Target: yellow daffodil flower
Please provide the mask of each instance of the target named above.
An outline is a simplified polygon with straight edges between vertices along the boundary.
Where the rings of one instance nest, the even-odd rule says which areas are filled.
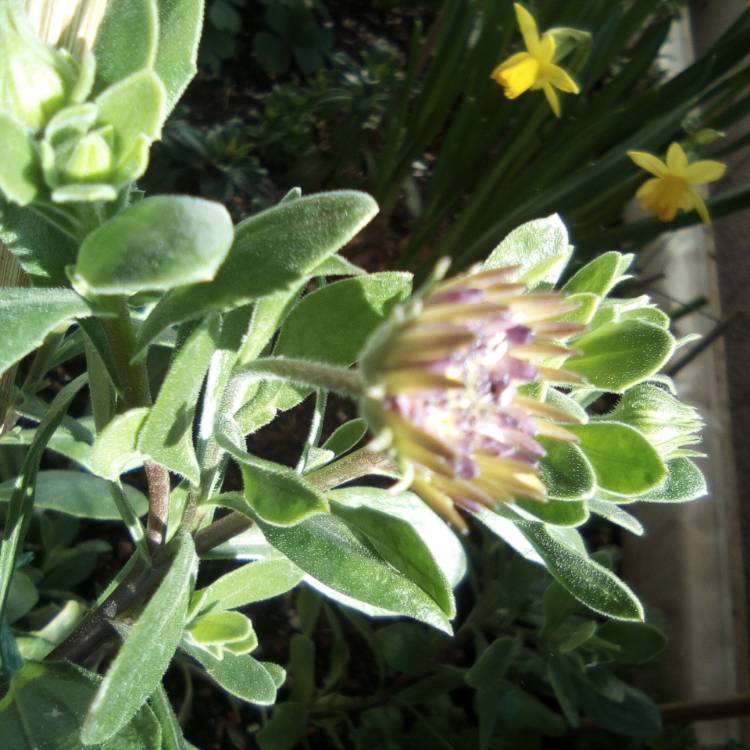
[[[560,103],[555,88],[567,93],[578,94],[581,89],[564,69],[553,62],[556,49],[555,38],[548,32],[540,38],[535,18],[522,6],[516,2],[514,6],[517,20],[527,51],[514,54],[495,68],[490,77],[503,87],[505,95],[508,99],[514,99],[528,90],[542,89],[555,116],[560,117]]]
[[[709,212],[696,186],[720,180],[726,170],[726,165],[720,162],[711,160],[702,160],[690,163],[682,147],[677,143],[672,143],[667,151],[666,162],[647,152],[629,151],[628,155],[634,163],[655,176],[642,184],[635,195],[644,209],[664,222],[673,221],[679,208],[685,211],[695,210],[706,224],[710,223]]]

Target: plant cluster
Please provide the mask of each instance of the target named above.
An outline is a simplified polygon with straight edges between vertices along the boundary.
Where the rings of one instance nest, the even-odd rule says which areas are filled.
[[[145,196],[133,183],[145,170],[152,142],[194,72],[203,4],[198,0],[80,3],[56,34],[52,2],[40,22],[34,1],[0,0],[0,133],[10,148],[0,167],[0,236],[32,285],[2,289],[0,371],[7,380],[25,363],[9,402],[1,404],[5,480],[0,486],[3,532],[0,550],[0,735],[10,747],[76,746],[190,748],[164,685],[170,671],[213,681],[233,700],[270,707],[286,684],[287,670],[270,656],[287,652],[291,687],[257,736],[265,750],[294,747],[309,731],[367,748],[386,732],[403,748],[439,736],[484,747],[538,747],[540,733],[558,736],[584,720],[637,739],[658,732],[661,720],[653,702],[618,676],[617,667],[649,660],[665,642],[605,552],[590,553],[580,530],[594,515],[638,535],[644,529],[627,508],[636,503],[682,503],[702,497],[707,487],[693,458],[702,422],[659,371],[686,339],[675,339],[667,316],[646,297],[612,297],[612,290],[627,279],[633,256],[609,251],[570,273],[573,247],[558,215],[523,223],[467,273],[447,279],[445,261],[415,290],[409,272],[365,272],[338,252],[377,215],[378,203],[363,191],[341,190],[302,196],[299,188],[235,225],[222,204],[186,195]],[[247,439],[308,398],[315,399],[309,428],[294,468],[248,451]],[[286,595],[296,590],[298,630],[276,651],[250,606]],[[355,662],[343,634],[354,629],[370,648],[378,689],[370,696],[347,696],[348,669]],[[350,399],[360,414],[322,435],[330,393]],[[323,619],[334,636],[324,674],[319,673],[313,630]],[[105,583],[91,578],[115,544],[124,562]],[[475,596],[470,613],[458,607],[468,585]],[[363,721],[351,729],[347,716],[357,712]]]

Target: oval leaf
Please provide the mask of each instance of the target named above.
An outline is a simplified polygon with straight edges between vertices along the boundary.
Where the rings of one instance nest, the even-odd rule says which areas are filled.
[[[566,361],[564,368],[584,376],[590,385],[610,391],[620,393],[629,387],[646,379],[658,371],[674,352],[674,337],[662,327],[638,320],[624,320],[624,321],[605,324],[571,342],[571,347],[582,354]]]
[[[99,294],[133,294],[145,289],[166,290],[183,285],[212,279],[229,251],[233,236],[232,222],[226,209],[218,203],[184,196],[156,196],[132,205],[88,235],[81,246],[75,271],[76,280],[83,288]]]
[[[565,425],[569,430],[579,437],[579,446],[594,469],[598,486],[612,493],[628,496],[639,495],[659,485],[667,477],[667,470],[657,451],[639,431],[628,425],[615,422],[597,421],[582,425]]]
[[[0,328],[3,332],[2,341],[0,345],[0,374],[41,345],[48,334],[77,317],[89,317],[92,311],[86,301],[70,290],[59,289],[17,288],[3,288],[0,297]]]
[[[301,280],[313,274],[320,263],[342,247],[377,214],[377,204],[369,195],[354,191],[337,191],[308,196],[280,204],[247,219],[237,226],[234,244],[216,277],[210,283],[173,290],[153,310],[139,333],[137,348],[141,349],[169,325],[196,317],[210,310],[226,311],[241,306],[277,291],[289,289]]]

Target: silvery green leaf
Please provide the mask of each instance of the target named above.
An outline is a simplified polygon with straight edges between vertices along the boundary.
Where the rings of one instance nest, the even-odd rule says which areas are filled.
[[[294,288],[302,280],[310,277],[321,262],[341,248],[370,221],[377,211],[377,205],[369,195],[354,191],[337,191],[307,196],[275,206],[246,219],[237,226],[234,243],[218,274],[210,283],[182,287],[171,292],[160,301],[148,317],[138,336],[138,348],[142,349],[167,326],[202,315],[209,310],[227,311],[274,293]]]
[[[541,284],[554,285],[567,265],[572,253],[572,248],[569,244],[567,229],[559,216],[555,214],[546,218],[527,222],[510,233],[492,252],[483,265],[484,270],[508,266],[519,266],[516,276],[532,287]]]
[[[16,750],[41,750],[45,748],[81,748],[79,736],[82,718],[101,681],[100,677],[68,662],[41,663],[27,662],[11,682],[9,690],[0,703],[0,732],[5,748]],[[148,705],[138,708],[129,721],[121,726],[117,736],[97,746],[103,750],[123,750],[134,748],[141,750],[162,750],[162,736],[159,724]]]
[[[76,283],[86,290],[99,294],[132,294],[144,290],[165,290],[185,284],[212,279],[225,258],[233,239],[232,221],[225,208],[218,203],[184,196],[155,196],[133,204],[89,234],[81,245],[75,270]]]
[[[581,355],[570,358],[564,365],[564,369],[583,375],[590,385],[610,391],[620,393],[629,387],[647,379],[659,370],[674,352],[674,339],[670,333],[659,326],[639,320],[625,320],[605,324],[573,340],[570,345]]]
[[[0,300],[0,328],[4,331],[0,344],[0,374],[41,345],[48,334],[59,328],[66,327],[74,318],[91,316],[92,312],[87,302],[72,291],[64,289],[12,288],[3,288]]]
[[[167,573],[132,627],[97,691],[84,721],[81,737],[84,744],[104,743],[118,733],[135,715],[147,699],[158,687],[180,641],[186,617],[191,586],[198,565],[192,538],[187,534],[180,534],[172,543],[174,555]]]
[[[42,509],[52,510],[76,517],[100,520],[120,520],[121,516],[110,494],[110,484],[106,480],[78,471],[56,470],[46,470],[38,472],[35,493],[35,507]],[[136,513],[141,516],[147,509],[147,501],[143,494],[135,488],[125,485],[124,489],[128,500]],[[13,490],[13,479],[0,485],[0,502],[5,502],[9,500]]]

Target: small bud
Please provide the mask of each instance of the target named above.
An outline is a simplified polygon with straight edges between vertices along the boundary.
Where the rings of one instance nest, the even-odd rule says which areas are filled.
[[[87,134],[63,147],[59,160],[61,177],[65,182],[82,183],[106,181],[112,166],[113,161],[111,149],[104,135],[111,134],[112,127],[108,127],[103,134],[104,128]]]
[[[76,66],[68,54],[47,45],[39,39],[19,6],[13,3],[1,3],[0,8],[0,110],[8,113],[34,132],[39,131],[55,112],[64,106],[77,78]]]
[[[625,393],[609,417],[635,427],[644,434],[664,460],[684,456],[702,455],[685,447],[700,443],[699,433],[702,426],[702,419],[693,407],[683,404],[668,392],[657,386],[649,384],[640,384]]]

